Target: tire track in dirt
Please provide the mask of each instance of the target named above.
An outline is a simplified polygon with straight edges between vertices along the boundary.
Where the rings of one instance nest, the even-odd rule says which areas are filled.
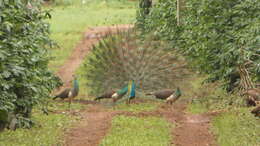
[[[174,127],[172,131],[173,139],[171,144],[175,145],[176,146],[215,146],[214,138],[213,134],[209,131],[210,125],[210,116],[206,114],[195,114],[185,113],[186,105],[187,105],[184,101],[180,101],[173,106],[162,106],[159,110],[159,112],[163,114],[166,119],[170,122],[176,125],[176,127]]]
[[[71,129],[69,131],[67,134],[65,146],[97,146],[104,137],[111,126],[111,123],[112,119],[116,114],[116,112],[108,111],[102,107],[98,105],[95,105],[90,108],[86,111],[82,112],[82,119],[78,125]]]

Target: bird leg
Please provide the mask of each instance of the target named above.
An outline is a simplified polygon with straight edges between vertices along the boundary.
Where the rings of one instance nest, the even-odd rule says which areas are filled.
[[[69,98],[69,105],[68,103],[69,107],[70,112],[71,110],[71,106],[72,98]]]

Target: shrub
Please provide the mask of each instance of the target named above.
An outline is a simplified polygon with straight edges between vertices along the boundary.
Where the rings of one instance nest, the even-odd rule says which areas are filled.
[[[192,0],[187,3],[187,11],[185,31],[184,36],[186,40],[184,50],[188,57],[198,69],[210,75],[212,80],[222,80],[226,81],[225,87],[230,89],[231,87],[238,86],[241,78],[238,70],[241,65],[245,65],[247,70],[251,72],[251,78],[256,82],[260,80],[260,65],[259,48],[260,41],[259,37],[260,31],[259,27],[260,19],[260,5],[259,0],[231,0],[227,1],[223,0],[214,1],[204,0],[200,1]]]
[[[15,1],[11,0],[4,1],[0,0],[0,5],[0,78],[0,124],[2,128],[4,124],[10,123],[9,128],[22,127],[29,127],[33,124],[30,118],[31,110],[34,105],[43,102],[48,97],[50,92],[59,84],[58,79],[48,69],[48,48],[51,46],[52,42],[49,38],[49,25],[43,20],[51,16],[47,11],[41,10],[39,2],[32,1],[18,0]]]
[[[246,69],[249,73],[249,78],[256,82],[260,82],[260,54],[259,50],[260,44],[259,34],[260,12],[259,10],[260,4],[259,0],[228,0],[230,1],[220,0],[216,1],[212,0],[204,0],[200,1],[194,0],[186,1],[186,6],[185,10],[182,14],[183,22],[181,26],[177,26],[176,13],[176,0],[160,0],[150,11],[149,15],[142,19],[138,19],[137,24],[143,24],[137,26],[146,34],[152,32],[162,40],[164,40],[170,44],[172,48],[176,48],[184,54],[191,64],[202,72],[210,75],[208,81],[214,81],[221,80],[225,81],[224,87],[230,91],[239,86],[241,75],[240,68]]]

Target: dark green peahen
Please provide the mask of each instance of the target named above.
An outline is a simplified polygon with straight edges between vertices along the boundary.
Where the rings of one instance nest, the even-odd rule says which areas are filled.
[[[72,76],[74,77],[73,82],[72,88],[68,88],[64,90],[59,94],[54,97],[53,100],[55,100],[57,98],[61,98],[62,100],[67,99],[69,100],[69,108],[73,99],[74,98],[78,95],[79,91],[79,84],[78,80],[76,76]]]

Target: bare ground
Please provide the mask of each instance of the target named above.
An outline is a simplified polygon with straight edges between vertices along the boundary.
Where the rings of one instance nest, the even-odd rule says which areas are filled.
[[[169,122],[178,126],[172,129],[172,137],[173,135],[172,144],[178,146],[210,146],[215,145],[213,135],[209,132],[210,122],[210,116],[206,114],[200,115],[193,115],[185,112],[186,106],[186,101],[179,101],[172,106],[165,105],[161,105],[157,110],[148,112],[132,113],[131,112],[119,111],[110,110],[92,101],[77,100],[75,101],[85,104],[92,104],[87,110],[80,111],[81,119],[77,124],[66,132],[65,143],[66,146],[94,146],[98,145],[108,132],[111,126],[111,121],[113,117],[117,115],[136,116],[141,117],[152,116],[165,117]],[[84,38],[74,50],[70,57],[60,69],[57,73],[62,80],[65,84],[61,89],[68,87],[70,82],[72,79],[72,75],[82,62],[84,58],[91,49],[91,46],[97,42],[99,38],[111,32],[116,32],[118,29],[123,30],[133,27],[130,25],[117,25],[119,26],[107,27],[100,27],[92,28],[84,34]]]

